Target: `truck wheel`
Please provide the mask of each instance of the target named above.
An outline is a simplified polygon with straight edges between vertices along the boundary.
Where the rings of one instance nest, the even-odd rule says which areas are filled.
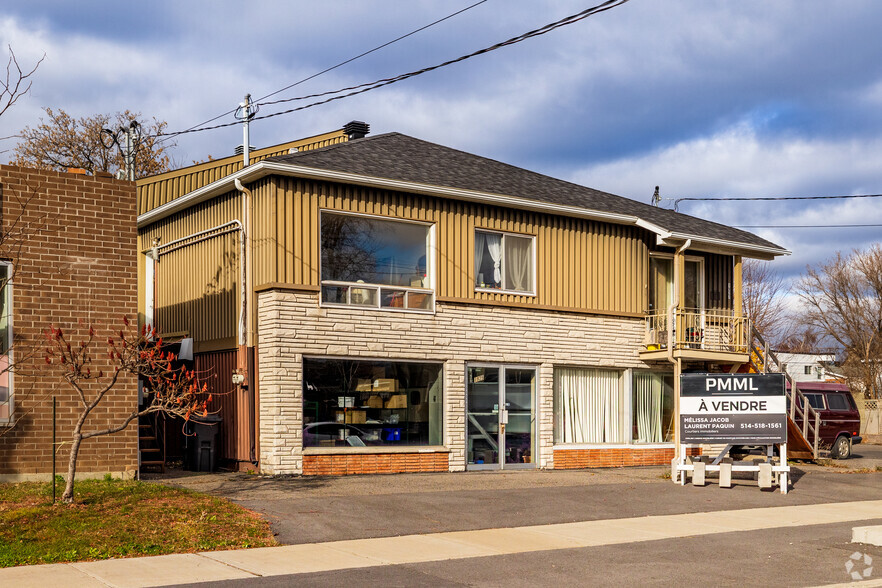
[[[851,445],[848,439],[844,436],[839,436],[834,443],[831,452],[831,457],[834,459],[848,459],[851,454]]]

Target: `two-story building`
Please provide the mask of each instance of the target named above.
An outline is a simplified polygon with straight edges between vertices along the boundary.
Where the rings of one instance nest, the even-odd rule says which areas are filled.
[[[748,319],[741,314],[741,258],[771,259],[788,251],[751,233],[599,191],[397,133],[368,136],[365,123],[350,123],[342,131],[258,151],[247,167],[240,158],[228,158],[139,181],[139,234],[142,317],[168,335],[193,338],[197,368],[216,375],[224,421],[223,457],[256,464],[262,472],[320,474],[514,468],[564,468],[668,463],[674,454],[678,376],[683,370],[732,371],[748,360]],[[232,371],[245,376],[242,384],[232,385]]]

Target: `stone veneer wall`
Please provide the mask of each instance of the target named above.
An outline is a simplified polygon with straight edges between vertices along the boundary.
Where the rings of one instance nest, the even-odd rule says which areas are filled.
[[[269,473],[302,473],[304,466],[302,444],[302,360],[304,355],[427,361],[443,361],[444,395],[444,443],[450,449],[448,465],[451,472],[466,469],[465,377],[466,362],[518,363],[538,366],[537,400],[536,404],[538,467],[554,467],[553,436],[553,369],[555,365],[598,366],[625,368],[647,367],[637,358],[645,327],[641,319],[598,316],[491,306],[437,303],[435,315],[319,306],[317,293],[278,289],[260,292],[257,300],[260,413],[260,470]]]

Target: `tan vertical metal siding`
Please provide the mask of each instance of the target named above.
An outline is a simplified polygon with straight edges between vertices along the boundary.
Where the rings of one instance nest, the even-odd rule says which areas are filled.
[[[191,240],[167,251],[161,250],[160,260],[155,266],[156,277],[155,324],[162,333],[187,333],[200,343],[208,341],[234,338],[237,333],[237,320],[239,309],[239,232],[235,231],[197,241]],[[232,192],[187,209],[140,230],[139,235],[139,250],[144,251],[150,248],[154,238],[160,237],[160,246],[227,223],[241,217],[241,197],[238,192]],[[144,271],[143,264],[138,264],[143,285]],[[143,314],[143,296],[139,300]]]
[[[705,279],[706,307],[710,309],[722,309],[731,310],[733,306],[733,286],[734,276],[733,272],[734,264],[734,257],[708,253],[704,254],[705,262]]]
[[[636,227],[563,217],[405,193],[303,179],[273,176],[252,184],[252,282],[255,287],[272,282],[318,286],[320,281],[319,210],[343,211],[429,222],[435,226],[437,295],[442,298],[638,315],[646,310],[650,234]],[[238,234],[229,234],[164,255],[158,267],[157,323],[167,332],[187,331],[199,340],[235,340],[238,311]],[[480,292],[474,290],[474,232],[476,228],[535,236],[536,296]],[[142,230],[139,243],[144,251],[156,235],[165,243],[240,217],[241,195],[231,192],[160,221]],[[731,308],[732,256],[702,254],[704,258],[708,308]]]
[[[137,181],[138,197],[138,215],[142,214],[195,190],[240,170],[244,167],[243,156],[237,155],[210,161],[142,179]],[[307,151],[347,141],[348,137],[341,130],[252,151],[249,158],[252,164],[273,156],[289,154],[290,150]]]
[[[437,251],[437,294],[442,297],[611,312],[640,313],[644,311],[648,247],[648,234],[640,228],[575,219],[383,190],[293,178],[276,177],[275,197],[268,191],[256,200],[256,218],[265,217],[258,229],[265,257],[272,249],[274,258],[261,266],[261,272],[255,276],[255,285],[277,282],[319,286],[319,211],[325,209],[391,217],[435,223]],[[535,236],[536,253],[536,296],[474,291],[474,232],[476,228]]]

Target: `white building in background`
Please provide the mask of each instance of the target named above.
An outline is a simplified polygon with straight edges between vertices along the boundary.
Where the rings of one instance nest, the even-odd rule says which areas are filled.
[[[835,369],[835,354],[830,353],[826,354],[796,353],[777,352],[777,356],[785,372],[791,376],[797,382],[823,382],[836,378]]]

